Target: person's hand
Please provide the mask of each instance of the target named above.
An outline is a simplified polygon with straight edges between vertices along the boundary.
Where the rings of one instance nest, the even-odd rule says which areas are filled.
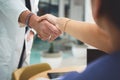
[[[41,40],[46,40],[51,41],[55,39],[61,34],[61,30],[53,24],[46,20],[40,17],[36,16],[32,16],[30,20],[30,26],[34,29],[35,29],[38,34],[39,38],[43,39]],[[33,19],[36,21],[31,20]]]
[[[71,20],[67,18],[63,18],[57,17],[56,16],[49,14],[47,14],[42,16],[41,17],[42,20],[47,20],[51,23],[53,24],[62,31],[64,32],[65,31],[65,27],[67,22]]]
[[[46,20],[53,24],[54,25],[58,28],[61,28],[59,27],[60,25],[58,23],[58,17],[55,16],[50,14],[46,14],[42,16],[41,17],[42,20]]]
[[[50,40],[50,41],[55,39],[56,38],[61,34],[61,30],[53,24],[48,21],[45,19],[43,19],[43,18],[36,15],[27,10],[25,11],[23,11],[20,15],[18,21],[21,23],[26,24],[35,30],[36,30],[37,33],[42,40]]]

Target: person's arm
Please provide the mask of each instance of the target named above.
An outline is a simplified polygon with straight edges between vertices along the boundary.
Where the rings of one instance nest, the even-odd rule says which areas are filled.
[[[96,24],[88,23],[79,21],[71,20],[67,18],[58,18],[52,15],[48,14],[46,15],[45,15],[41,18],[46,19],[52,23],[56,24],[62,31],[64,31],[72,36],[73,36],[81,41],[82,41],[95,47],[101,50],[106,52],[110,52],[114,51],[112,47],[111,42],[109,35],[105,32],[103,31],[105,30],[100,29]]]
[[[37,32],[39,36],[42,36],[40,37],[44,39],[41,40],[46,40],[51,41],[57,38],[57,35],[58,37],[61,33],[60,29],[59,29],[53,24],[46,20],[44,20],[40,17],[34,14],[30,16],[28,26],[34,29],[35,31],[36,29],[36,33]],[[26,19],[31,12],[29,11],[25,11],[21,13],[19,17],[19,22],[24,23],[22,24],[26,24]],[[52,36],[50,40],[49,37],[49,36]]]
[[[64,31],[69,34],[82,41],[95,47],[106,52],[110,52],[113,51],[113,50],[110,38],[108,34],[101,29],[95,24],[83,22],[72,20],[70,20],[66,18],[58,18],[58,21],[57,22],[62,30],[63,31]]]
[[[26,24],[26,20],[29,14],[31,13],[24,5],[20,0],[0,0],[0,10],[7,18],[8,19],[14,23],[10,23],[13,24],[19,25],[19,23]],[[52,24],[47,21],[43,20],[42,23],[40,17],[34,14],[31,16],[30,16],[28,25],[32,28],[36,30],[37,33],[43,37],[45,38],[43,39],[47,40],[49,37],[51,33],[53,35],[51,40],[54,40],[57,36],[61,34],[61,31],[58,29]]]

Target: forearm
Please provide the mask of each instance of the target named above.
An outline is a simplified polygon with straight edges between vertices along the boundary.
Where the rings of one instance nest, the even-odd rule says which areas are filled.
[[[65,30],[65,32],[84,42],[93,46],[97,48],[106,52],[110,52],[113,51],[112,44],[111,46],[111,41],[108,35],[106,34],[108,33],[106,33],[96,25],[94,24],[82,22],[78,21],[72,20],[69,21],[65,18],[61,18],[63,19],[58,20],[58,22],[62,30],[66,29]],[[68,22],[66,23],[67,20]]]

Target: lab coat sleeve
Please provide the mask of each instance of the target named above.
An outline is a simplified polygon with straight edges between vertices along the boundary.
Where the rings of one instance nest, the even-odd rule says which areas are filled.
[[[21,1],[22,0],[0,0],[0,10],[7,18],[8,16],[8,19],[13,20],[15,20],[13,21],[18,23],[18,20],[20,15],[23,11],[27,10],[27,9]]]
[[[29,29],[34,33],[35,36],[37,33],[33,28]]]

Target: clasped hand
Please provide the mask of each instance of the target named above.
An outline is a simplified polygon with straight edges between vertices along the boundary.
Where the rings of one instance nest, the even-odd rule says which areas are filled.
[[[35,25],[31,24],[35,27],[33,27],[36,31],[38,35],[38,37],[42,39],[43,40],[52,41],[58,37],[62,32],[58,26],[53,22],[52,21],[47,19],[48,16],[45,15],[38,18],[37,16],[36,21],[33,22],[34,24]]]

